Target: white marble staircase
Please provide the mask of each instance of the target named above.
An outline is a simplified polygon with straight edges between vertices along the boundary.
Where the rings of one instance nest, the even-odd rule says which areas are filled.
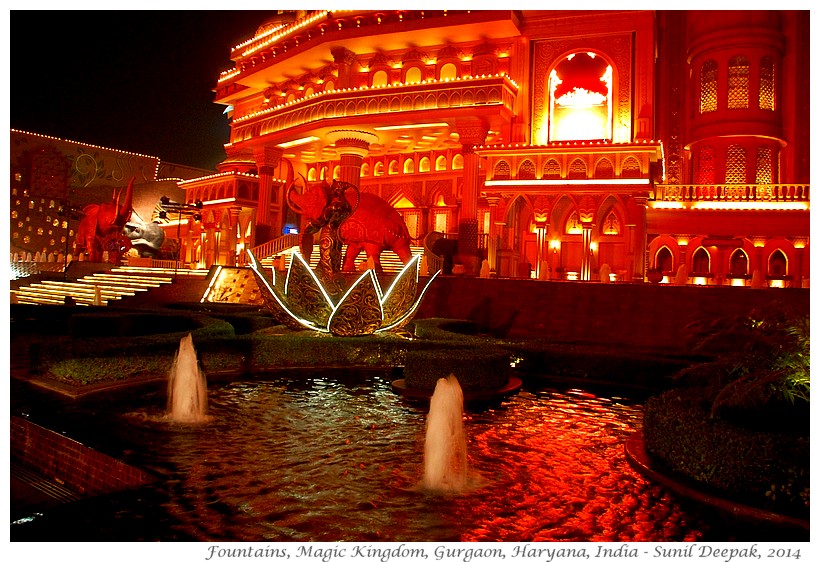
[[[11,302],[22,304],[66,304],[66,297],[71,297],[74,304],[81,306],[105,306],[111,301],[127,298],[173,282],[176,275],[191,275],[208,276],[208,270],[179,270],[144,267],[120,267],[104,273],[93,273],[72,281],[45,280],[11,290]]]

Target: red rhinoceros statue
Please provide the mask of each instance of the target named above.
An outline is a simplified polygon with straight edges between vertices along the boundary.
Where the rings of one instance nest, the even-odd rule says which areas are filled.
[[[410,247],[412,239],[401,215],[385,200],[374,194],[359,191],[355,185],[334,180],[333,185],[329,185],[325,182],[306,187],[304,193],[297,192],[292,184],[287,193],[287,202],[290,208],[307,219],[307,226],[302,235],[300,247],[305,260],[309,260],[313,247],[313,234],[328,226],[339,204],[334,194],[343,193],[352,211],[337,227],[343,243],[347,245],[342,271],[355,271],[355,261],[362,250],[373,260],[376,272],[381,273],[380,255],[383,250],[392,250],[406,265],[413,257]]]
[[[112,263],[118,263],[123,253],[131,247],[130,242],[123,232],[124,228],[132,213],[132,201],[134,178],[127,185],[124,203],[120,204],[121,189],[115,192],[110,202],[86,205],[83,210],[84,215],[79,224],[74,244],[74,250],[75,256],[87,251],[88,261],[97,262],[104,262],[104,253],[108,251],[108,261]]]

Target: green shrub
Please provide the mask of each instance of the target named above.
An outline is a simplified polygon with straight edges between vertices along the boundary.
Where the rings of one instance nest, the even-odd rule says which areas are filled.
[[[466,320],[439,318],[433,318],[429,319],[421,319],[413,321],[413,332],[417,338],[435,340],[452,340],[461,341],[473,339],[479,332],[479,328],[477,323]]]
[[[803,435],[756,431],[719,419],[708,417],[710,403],[700,388],[672,389],[649,399],[646,404],[643,425],[643,432],[648,453],[665,467],[695,484],[740,502],[808,519],[810,481],[809,461],[810,451],[809,437]]]
[[[702,387],[709,403],[709,415],[754,420],[773,408],[783,412],[783,405],[808,404],[810,397],[810,358],[809,317],[778,306],[755,310],[746,315],[723,317],[695,323],[690,326],[690,337],[694,351],[712,356],[713,360],[695,364],[681,371],[676,378],[694,385]]]
[[[509,380],[509,353],[503,350],[472,347],[463,347],[459,348],[412,350],[407,353],[404,371],[404,379],[408,387],[433,390],[439,378],[445,377],[451,374],[455,375],[464,390],[493,389],[503,387]]]
[[[110,382],[129,379],[142,375],[149,374],[167,373],[171,368],[173,361],[173,356],[157,356],[144,355],[136,357],[87,357],[73,358],[57,361],[50,366],[49,373],[50,377],[61,382],[74,386],[80,386],[104,382]]]

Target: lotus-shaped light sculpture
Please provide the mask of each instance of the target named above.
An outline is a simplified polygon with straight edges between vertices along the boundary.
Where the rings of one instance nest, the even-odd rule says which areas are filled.
[[[387,291],[383,291],[378,278],[372,269],[368,269],[359,275],[349,287],[342,287],[340,299],[333,299],[330,292],[298,251],[294,251],[285,279],[278,279],[275,268],[269,278],[252,252],[248,250],[250,267],[254,273],[267,309],[283,324],[294,329],[309,329],[338,336],[352,336],[399,330],[412,319],[426,291],[439,272],[435,272],[419,292],[419,255],[414,256],[403,268],[390,285]]]

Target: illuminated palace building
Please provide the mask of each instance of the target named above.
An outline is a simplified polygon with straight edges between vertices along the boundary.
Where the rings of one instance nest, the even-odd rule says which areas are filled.
[[[402,213],[413,237],[422,238],[434,231],[458,238],[458,256],[480,255],[496,276],[598,280],[602,270],[613,280],[643,280],[651,270],[659,270],[671,281],[684,265],[691,283],[750,285],[755,272],[770,286],[807,286],[809,274],[809,26],[807,12],[603,11],[384,11],[283,12],[260,26],[253,37],[231,50],[236,67],[220,74],[214,101],[228,107],[232,130],[220,174],[183,183],[188,201],[222,199],[224,217],[241,237],[256,228],[256,244],[282,234],[295,219],[286,206],[286,189],[292,183],[344,180],[383,197]],[[251,188],[241,191],[245,173],[258,175]],[[463,259],[468,274],[474,261]]]
[[[186,257],[206,265],[243,263],[246,248],[257,248],[261,259],[295,243],[289,231],[300,219],[287,205],[288,187],[340,179],[380,196],[400,211],[419,246],[432,233],[457,240],[456,271],[475,275],[486,258],[492,276],[564,280],[641,281],[657,277],[690,284],[807,287],[809,280],[809,24],[808,11],[662,11],[356,10],[277,13],[230,53],[235,66],[217,77],[214,102],[225,106],[231,129],[225,160],[213,174],[180,182],[186,203],[204,202],[202,221],[185,226]]]

